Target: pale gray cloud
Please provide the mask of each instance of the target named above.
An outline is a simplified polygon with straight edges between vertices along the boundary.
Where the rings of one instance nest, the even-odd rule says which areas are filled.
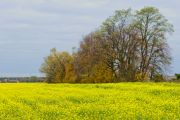
[[[131,7],[133,9],[137,9],[141,8],[145,6],[154,6],[160,9],[160,10],[168,19],[174,26],[175,30],[174,36],[169,36],[168,41],[172,49],[173,57],[174,57],[173,68],[172,68],[174,72],[180,72],[180,69],[178,61],[180,60],[180,43],[179,38],[180,30],[179,25],[180,17],[179,13],[180,9],[179,7],[180,1],[176,0],[168,1],[170,0],[0,0],[0,52],[1,56],[0,63],[0,71],[1,75],[25,75],[29,74],[30,75],[34,74],[35,75],[39,74],[38,70],[40,66],[43,61],[43,57],[49,54],[49,48],[55,47],[59,50],[63,51],[66,50],[71,52],[72,47],[76,46],[77,47],[83,35],[84,35],[96,29],[108,16],[112,15],[115,10],[120,9],[126,9]]]

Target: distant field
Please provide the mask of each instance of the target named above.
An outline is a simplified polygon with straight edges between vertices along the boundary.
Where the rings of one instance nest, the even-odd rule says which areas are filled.
[[[65,120],[77,119],[81,120],[86,119],[94,120],[99,119],[115,120],[124,119],[139,119],[156,120],[160,119],[165,120],[180,120],[180,84],[170,83],[129,83],[107,84],[58,84],[30,83],[14,83],[10,84],[0,84],[0,119],[4,120],[8,119],[17,120],[26,120],[30,119],[49,120],[54,120],[67,119]]]

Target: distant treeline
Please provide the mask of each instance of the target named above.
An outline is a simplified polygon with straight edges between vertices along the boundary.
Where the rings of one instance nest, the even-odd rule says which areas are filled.
[[[120,10],[116,11],[113,15],[106,19],[103,23],[97,30],[90,33],[84,37],[78,49],[74,49],[72,54],[65,52],[58,52],[55,48],[51,50],[50,55],[45,58],[45,60],[40,69],[42,73],[45,73],[46,77],[46,81],[50,83],[99,83],[114,82],[118,82],[153,81],[164,81],[167,70],[171,62],[171,58],[168,44],[166,40],[167,34],[173,32],[173,27],[164,16],[160,13],[158,9],[153,7],[145,7],[137,11],[133,11],[130,9],[124,10]]]
[[[44,82],[45,81],[45,77],[39,77],[33,76],[31,77],[0,77],[0,82],[7,83],[5,82],[10,83],[24,82]]]

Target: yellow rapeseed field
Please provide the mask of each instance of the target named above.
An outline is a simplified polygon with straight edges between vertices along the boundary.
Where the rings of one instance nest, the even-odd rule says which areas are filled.
[[[3,120],[59,120],[63,119],[68,120],[77,120],[75,119],[84,120],[127,120],[125,119],[131,120],[136,119],[141,120],[180,120],[180,84],[176,83],[128,83],[106,84],[57,84],[35,83],[6,83],[2,83],[0,86],[0,119]]]

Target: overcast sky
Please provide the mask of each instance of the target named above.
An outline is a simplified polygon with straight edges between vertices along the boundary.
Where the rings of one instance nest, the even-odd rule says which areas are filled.
[[[60,51],[67,51],[71,52],[73,47],[77,47],[83,36],[96,29],[108,16],[112,15],[115,10],[131,8],[135,10],[141,8],[145,6],[153,6],[158,8],[161,12],[174,26],[175,31],[172,36],[168,36],[168,42],[171,48],[171,52],[173,56],[172,73],[180,73],[180,13],[180,0],[0,0],[0,76],[23,76],[40,75],[39,68],[42,62],[44,57],[48,55],[51,48],[56,47]]]

